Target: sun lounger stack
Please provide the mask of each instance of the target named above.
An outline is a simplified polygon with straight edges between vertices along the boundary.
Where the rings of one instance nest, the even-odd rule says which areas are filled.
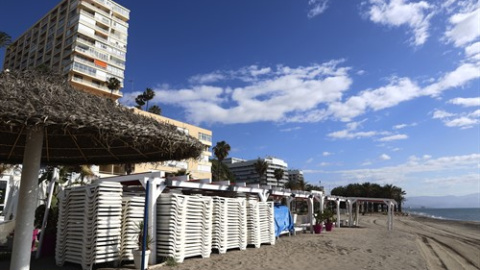
[[[212,214],[213,206],[211,197],[181,195],[168,193],[170,194],[161,194],[157,202],[157,238],[156,242],[157,248],[157,256],[164,257],[173,257],[175,261],[181,263],[186,257],[201,256],[207,259],[211,253],[212,244],[211,240],[212,236]]]
[[[273,202],[259,202],[258,204],[260,216],[259,219],[260,225],[259,223],[260,229],[260,243],[267,243],[273,245],[275,244],[275,231],[274,210],[274,206]]]
[[[118,260],[119,256],[121,236],[122,190],[121,184],[108,182],[100,182],[95,184],[82,187],[68,188],[64,191],[63,198],[60,204],[60,210],[57,237],[56,259],[57,265],[63,265],[64,262],[70,262],[80,264],[83,269],[90,269],[94,264]]]
[[[275,234],[273,214],[273,203],[269,202],[259,202],[256,200],[249,199],[247,202],[247,245],[254,245],[257,249],[263,243],[275,244]]]
[[[227,249],[240,248],[241,250],[246,249],[247,243],[247,228],[246,205],[245,199],[239,198],[233,198],[213,197],[213,214],[212,249],[218,249],[219,253],[226,253]]]
[[[138,249],[138,237],[140,229],[139,227],[144,218],[144,210],[145,198],[144,196],[128,195],[124,195],[122,201],[122,212],[121,253],[121,260],[133,260],[133,255],[132,251]]]

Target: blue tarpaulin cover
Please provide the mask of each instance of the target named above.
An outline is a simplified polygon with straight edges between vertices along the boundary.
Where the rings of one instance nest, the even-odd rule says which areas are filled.
[[[294,232],[294,226],[293,219],[289,210],[287,206],[281,205],[275,205],[274,208],[275,231],[276,238],[277,237],[278,237],[282,231],[288,231],[292,233]]]

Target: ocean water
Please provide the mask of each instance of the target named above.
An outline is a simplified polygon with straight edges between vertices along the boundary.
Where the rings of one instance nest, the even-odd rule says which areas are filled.
[[[405,211],[411,214],[423,216],[440,219],[456,220],[467,221],[475,221],[480,222],[480,208],[421,208],[415,209],[405,209]]]

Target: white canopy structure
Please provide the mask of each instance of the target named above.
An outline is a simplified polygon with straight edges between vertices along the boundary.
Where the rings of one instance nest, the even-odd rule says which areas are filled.
[[[157,210],[156,201],[165,188],[179,188],[202,191],[240,193],[257,195],[260,201],[266,202],[270,195],[287,198],[287,205],[290,210],[291,202],[297,199],[307,200],[308,206],[308,214],[310,218],[310,231],[313,232],[313,224],[314,201],[320,202],[320,211],[323,212],[325,200],[335,201],[337,204],[337,216],[340,220],[340,202],[346,202],[349,210],[350,218],[349,226],[353,225],[352,204],[360,201],[381,202],[387,204],[388,208],[388,230],[393,229],[393,205],[397,203],[391,199],[363,198],[352,198],[333,196],[327,196],[321,191],[301,191],[285,189],[272,188],[269,186],[247,185],[243,182],[232,184],[228,181],[213,182],[209,179],[187,181],[187,177],[165,178],[165,172],[153,171],[152,172],[115,177],[103,178],[96,181],[109,181],[120,182],[125,185],[142,185],[145,189],[148,182],[149,188],[149,193],[148,216],[154,217]],[[157,235],[154,233],[156,226],[156,218],[148,218],[148,225],[149,234],[153,237],[154,242]],[[156,264],[156,256],[150,256],[150,264]],[[152,248],[152,254],[156,254],[155,244]],[[357,204],[357,214],[358,212],[358,203]],[[357,216],[357,225],[358,223],[358,215]],[[339,226],[339,221],[336,226]]]

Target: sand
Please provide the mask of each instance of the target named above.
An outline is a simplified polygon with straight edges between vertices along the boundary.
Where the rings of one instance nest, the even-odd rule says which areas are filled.
[[[305,234],[298,234],[294,236],[282,236],[275,245],[263,245],[258,249],[250,247],[243,251],[233,249],[225,254],[212,254],[210,258],[190,258],[174,267],[162,266],[153,266],[149,269],[164,269],[187,270],[206,269],[210,270],[241,269],[260,270],[323,269],[355,270],[364,269],[449,269],[453,270],[466,269],[480,269],[480,223],[458,222],[415,217],[396,216],[393,231],[386,231],[386,215],[366,215],[360,217],[358,228],[336,228],[331,232],[323,232],[319,235]],[[56,267],[52,258],[44,258],[39,261],[33,260],[32,269],[81,269],[78,265],[66,264],[64,268]],[[0,261],[0,269],[8,269],[8,261]],[[130,264],[121,269],[133,269]],[[107,270],[115,268],[97,268]]]

